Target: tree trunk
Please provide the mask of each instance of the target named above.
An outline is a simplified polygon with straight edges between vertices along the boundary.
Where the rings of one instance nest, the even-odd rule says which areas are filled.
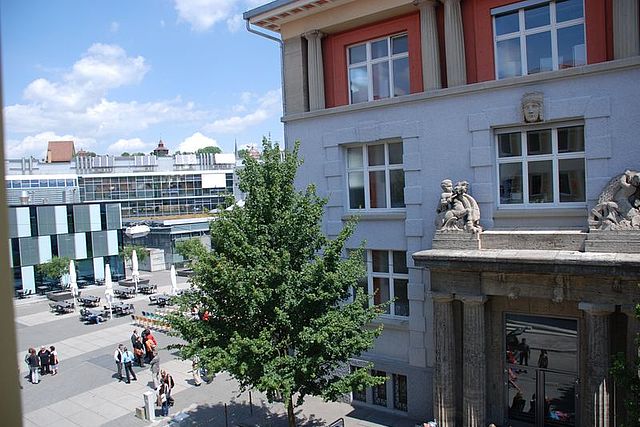
[[[288,423],[289,427],[296,427],[296,422],[295,418],[294,409],[292,398],[292,396],[289,396],[287,407],[288,421]]]

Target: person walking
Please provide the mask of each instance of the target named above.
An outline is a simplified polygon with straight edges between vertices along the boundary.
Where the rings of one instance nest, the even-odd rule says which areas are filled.
[[[58,363],[59,365],[58,355],[56,350],[54,346],[50,346],[50,359],[49,361],[52,373],[52,375],[56,375],[58,372]]]
[[[151,345],[150,349],[152,357],[150,361],[150,370],[151,370],[154,389],[158,389],[158,388],[161,383],[160,378],[160,361],[159,356],[156,345]]]
[[[117,374],[120,382],[121,381],[123,380],[122,374],[123,360],[123,345],[119,344],[114,353],[114,360],[116,364],[117,368]]]
[[[39,370],[40,366],[40,359],[36,353],[35,348],[30,348],[29,353],[26,359],[30,369],[30,381],[34,384],[38,384],[40,380],[40,374]]]
[[[49,374],[51,372],[50,369],[50,353],[48,349],[44,346],[43,345],[38,353],[38,356],[40,360],[41,371],[41,375]]]
[[[137,381],[137,378],[132,368],[132,363],[134,359],[134,354],[125,347],[122,354],[122,359],[124,364],[127,382],[126,380],[126,384],[130,384],[131,376],[134,381]]]
[[[172,390],[175,385],[174,381],[171,375],[166,372],[165,370],[161,370],[161,377],[162,381],[166,386],[166,390],[167,402],[169,406],[173,406],[174,402],[174,401],[171,395]]]

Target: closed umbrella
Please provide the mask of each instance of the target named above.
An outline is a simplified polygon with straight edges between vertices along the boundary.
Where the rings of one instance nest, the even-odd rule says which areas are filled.
[[[74,311],[77,304],[76,297],[77,299],[78,294],[77,277],[76,273],[74,260],[70,260],[69,267],[69,288],[73,296],[74,306]]]
[[[172,265],[170,271],[171,287],[171,291],[172,295],[177,295],[178,291],[177,284],[177,278],[176,271],[174,265]]]
[[[111,278],[111,273],[109,264],[105,264],[105,275],[104,279],[105,283],[105,298],[107,302],[109,310],[110,319],[112,319],[112,305],[114,296],[112,279]]]
[[[132,278],[135,285],[135,291],[137,294],[138,290],[139,274],[138,259],[136,250],[133,250],[131,259],[132,261]]]

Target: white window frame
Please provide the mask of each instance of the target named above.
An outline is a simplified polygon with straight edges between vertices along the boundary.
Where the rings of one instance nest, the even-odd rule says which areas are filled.
[[[586,193],[587,172],[585,151],[580,151],[564,153],[558,153],[558,129],[579,126],[584,127],[584,122],[578,121],[566,122],[514,128],[505,128],[496,130],[494,137],[494,144],[496,163],[496,178],[497,206],[501,209],[520,209],[524,208],[531,209],[558,208],[581,208],[586,207]],[[558,175],[558,161],[568,159],[582,159],[585,163],[585,202],[560,202],[560,185]],[[529,203],[529,186],[528,163],[532,161],[552,160],[553,202],[549,203]],[[500,200],[500,164],[520,164],[522,168],[522,203],[502,204]],[[549,154],[527,155],[527,132],[551,129],[551,138],[552,152]],[[499,135],[521,132],[521,156],[499,158]],[[586,150],[586,138],[584,144]]]
[[[402,170],[404,174],[404,163],[394,164],[389,164],[389,145],[397,143],[403,144],[402,141],[394,140],[390,141],[386,141],[360,145],[354,145],[346,146],[345,154],[346,172],[346,178],[347,209],[354,212],[373,211],[373,212],[388,211],[404,211],[406,208],[406,203],[403,196],[403,207],[391,207],[391,188],[390,171],[397,170]],[[369,180],[369,172],[385,171],[385,195],[386,207],[371,207],[370,189]],[[363,173],[364,197],[365,206],[362,208],[352,208],[351,205],[349,183],[349,174],[359,172]],[[368,156],[368,148],[377,145],[384,145],[385,161],[383,165],[370,166]],[[348,150],[358,148],[362,149],[363,163],[362,167],[350,167],[348,163]]]
[[[375,249],[366,249],[367,281],[367,292],[371,303],[373,303],[374,297],[374,278],[388,279],[389,287],[389,301],[392,301],[389,305],[389,313],[384,313],[380,316],[392,317],[404,319],[408,319],[410,315],[410,310],[408,306],[408,315],[396,315],[395,288],[395,280],[405,280],[407,283],[407,304],[408,302],[408,283],[409,277],[408,273],[395,273],[393,269],[393,252],[404,252],[406,261],[406,251]],[[372,252],[374,251],[387,252],[388,260],[388,272],[373,272],[373,259]]]
[[[353,104],[352,99],[350,72],[351,68],[359,68],[366,64],[367,70],[368,96],[368,100],[361,102],[373,101],[373,85],[372,66],[378,63],[387,62],[389,67],[389,98],[395,97],[393,62],[395,59],[409,58],[409,51],[398,54],[393,54],[391,39],[403,36],[408,36],[408,32],[402,32],[388,36],[369,40],[363,43],[357,43],[346,47],[347,81],[348,85],[349,105]],[[371,44],[381,40],[387,40],[388,55],[385,57],[371,59]],[[350,48],[356,47],[362,45],[366,45],[366,61],[350,64],[349,52]],[[389,99],[387,98],[379,98],[382,99]]]
[[[531,2],[524,2],[520,8],[519,4],[513,5],[512,11],[518,10],[519,26],[519,31],[498,36],[496,29],[496,16],[502,15],[510,13],[510,10],[503,13],[494,13],[492,21],[494,44],[494,57],[495,79],[499,79],[498,42],[512,39],[519,38],[520,42],[520,46],[521,74],[517,77],[529,75],[528,70],[526,44],[526,37],[530,35],[546,32],[550,32],[551,40],[552,70],[559,70],[558,55],[557,31],[564,28],[582,24],[583,30],[585,50],[585,64],[588,64],[586,40],[585,9],[584,0],[583,3],[583,17],[559,23],[556,22],[556,0],[546,2],[532,2],[535,4],[528,4]],[[550,11],[550,24],[545,26],[533,28],[528,30],[525,27],[525,17],[524,12],[531,6],[537,6],[548,3]],[[512,78],[517,76],[512,76],[507,78]]]

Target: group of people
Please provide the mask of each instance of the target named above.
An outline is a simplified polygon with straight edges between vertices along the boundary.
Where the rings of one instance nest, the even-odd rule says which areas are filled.
[[[34,348],[29,348],[24,360],[29,367],[29,378],[31,383],[38,384],[42,375],[50,374],[55,376],[58,372],[58,354],[54,346],[47,347],[43,345],[39,351]]]
[[[162,416],[167,416],[169,411],[169,406],[172,406],[174,401],[170,394],[175,384],[173,378],[165,371],[160,369],[160,360],[158,350],[158,342],[149,328],[143,330],[140,335],[135,328],[130,338],[132,351],[122,344],[119,344],[114,353],[114,358],[117,369],[117,374],[119,381],[124,381],[122,370],[124,366],[126,378],[126,383],[129,384],[131,380],[136,381],[137,378],[133,369],[134,360],[139,367],[144,367],[149,364],[152,375],[153,385],[157,395],[157,405],[161,407]]]

